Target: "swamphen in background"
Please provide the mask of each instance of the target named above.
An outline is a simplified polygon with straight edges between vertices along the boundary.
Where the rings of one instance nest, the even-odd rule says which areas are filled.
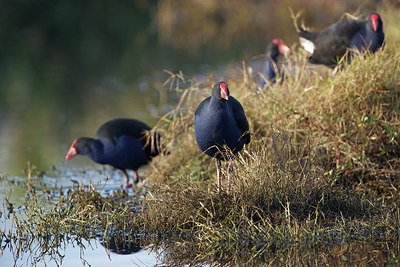
[[[228,83],[224,82],[219,82],[213,88],[211,96],[202,101],[195,111],[195,135],[197,143],[201,150],[206,154],[216,159],[218,192],[221,192],[221,161],[229,158],[228,175],[228,183],[227,194],[230,194],[231,182],[231,176],[230,172],[231,166],[231,159],[229,153],[226,149],[230,149],[234,154],[243,149],[244,144],[250,143],[249,125],[243,109],[240,103],[233,97],[229,95]]]
[[[108,121],[99,128],[95,138],[83,137],[74,140],[66,155],[66,160],[70,160],[77,155],[85,155],[95,162],[101,164],[108,164],[122,171],[126,179],[126,186],[130,188],[129,177],[127,170],[133,170],[135,175],[134,183],[138,183],[139,177],[137,172],[138,168],[150,162],[152,158],[159,154],[158,147],[160,137],[157,133],[147,134],[152,129],[143,122],[133,119],[125,119],[121,118]]]
[[[356,49],[360,51],[367,49],[372,53],[373,53],[383,45],[384,39],[383,24],[379,15],[375,13],[370,15],[369,20],[348,20],[338,22],[319,32],[309,32],[302,29],[298,32],[301,44],[305,50],[312,54],[309,60],[310,63],[317,64],[323,64],[330,67],[335,67],[338,62],[345,54],[350,49]],[[350,54],[347,59],[349,64],[351,60],[351,55]]]
[[[274,84],[277,73],[281,75],[282,79],[284,75],[281,71],[281,66],[278,62],[278,56],[287,54],[292,53],[290,49],[282,40],[278,39],[273,39],[267,46],[265,54],[265,59],[263,67],[262,75],[260,77],[260,81],[259,83],[261,88],[265,88],[264,87],[268,81]]]

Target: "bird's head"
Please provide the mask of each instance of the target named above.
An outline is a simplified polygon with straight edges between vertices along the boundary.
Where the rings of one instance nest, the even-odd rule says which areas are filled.
[[[212,92],[212,96],[217,99],[223,99],[228,100],[229,98],[229,92],[228,85],[227,83],[222,81],[216,84],[215,85]]]
[[[69,149],[67,153],[65,158],[66,160],[70,160],[71,159],[77,155],[81,154],[86,155],[90,153],[92,151],[91,140],[93,140],[94,139],[84,137],[80,137],[82,138],[75,139]]]
[[[286,55],[291,53],[291,52],[290,48],[281,40],[279,39],[272,39],[273,49],[276,49],[279,54],[282,55]]]
[[[375,13],[373,14],[371,14],[370,17],[372,29],[376,32],[380,29],[382,28],[382,24],[383,24],[381,19],[379,15]]]

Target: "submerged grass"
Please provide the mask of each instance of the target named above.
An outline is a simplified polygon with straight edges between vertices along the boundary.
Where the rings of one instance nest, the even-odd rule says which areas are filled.
[[[216,82],[212,77],[201,83],[186,77],[181,73],[172,74],[166,84],[181,94],[181,100],[176,108],[160,120],[156,128],[161,134],[167,153],[154,159],[147,175],[150,186],[132,196],[118,189],[109,197],[102,196],[95,186],[75,186],[68,194],[64,192],[56,202],[44,199],[42,194],[30,191],[25,210],[25,217],[19,217],[10,205],[7,211],[13,218],[15,228],[7,232],[2,230],[2,243],[26,244],[34,240],[42,247],[58,248],[65,239],[81,240],[97,237],[117,243],[153,245],[164,249],[164,261],[171,263],[215,263],[252,264],[262,262],[272,264],[336,264],[380,262],[398,263],[400,167],[400,118],[400,53],[398,45],[389,42],[385,49],[372,55],[360,54],[333,78],[325,67],[309,67],[301,51],[291,56],[294,68],[282,83],[273,84],[266,90],[256,93],[256,72],[244,64],[241,77],[226,77],[232,95],[242,103],[250,124],[252,141],[236,158],[232,175],[232,194],[217,193],[214,161],[199,151],[194,138],[194,111],[203,98],[210,95],[212,85]],[[371,252],[362,260],[353,254],[359,250],[380,250],[382,257]],[[382,17],[393,18],[390,14],[399,10],[394,8],[382,10]],[[391,33],[396,23],[386,28]]]

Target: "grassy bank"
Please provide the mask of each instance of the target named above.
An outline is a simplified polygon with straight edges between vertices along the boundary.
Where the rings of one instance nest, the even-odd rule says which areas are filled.
[[[69,193],[61,192],[61,198],[55,202],[49,200],[37,189],[30,191],[24,220],[15,216],[16,233],[3,233],[3,242],[24,244],[33,238],[42,246],[56,248],[68,237],[76,239],[98,237],[104,240],[118,240],[130,243],[152,244],[165,250],[165,261],[176,263],[232,263],[309,264],[386,262],[397,263],[398,257],[400,161],[400,114],[400,36],[395,14],[399,9],[387,8],[380,11],[386,23],[387,43],[385,49],[373,55],[360,55],[333,78],[327,68],[308,65],[301,50],[291,56],[295,71],[281,83],[273,84],[267,90],[256,92],[256,72],[245,65],[238,75],[227,78],[231,94],[242,103],[250,124],[252,140],[236,158],[232,175],[232,191],[230,195],[217,193],[215,162],[201,152],[196,144],[194,134],[194,111],[201,100],[210,95],[215,79],[211,77],[202,83],[180,74],[172,74],[166,84],[182,96],[177,108],[160,120],[156,128],[163,136],[163,145],[170,153],[155,158],[148,169],[146,188],[132,196],[123,191],[116,191],[113,196],[103,197],[96,187],[75,186]],[[360,259],[354,254],[359,250],[383,252],[377,254],[371,253]],[[8,206],[9,216],[17,214],[12,207]]]
[[[343,240],[374,242],[378,239],[382,241],[397,240],[399,227],[398,195],[400,174],[399,131],[400,54],[397,47],[388,45],[384,51],[369,56],[361,55],[349,66],[332,79],[328,70],[323,68],[310,69],[305,63],[301,54],[293,55],[297,72],[282,83],[256,94],[252,74],[245,67],[241,79],[229,80],[231,94],[241,101],[248,117],[253,140],[237,158],[233,175],[233,195],[217,194],[216,190],[214,161],[201,153],[195,143],[193,131],[193,119],[195,109],[200,100],[210,94],[212,79],[205,85],[189,80],[182,81],[192,85],[183,94],[181,107],[170,114],[171,122],[161,126],[170,154],[154,162],[152,171],[148,176],[155,184],[151,194],[146,198],[147,210],[140,216],[150,231],[174,236],[181,246],[169,245],[172,255],[185,255],[185,257],[172,257],[172,261],[192,262],[194,258],[201,262],[237,263],[242,262],[280,262],[271,251],[287,251],[289,247],[311,244],[317,248]],[[190,245],[183,243],[182,233]],[[330,261],[320,259],[319,264]]]

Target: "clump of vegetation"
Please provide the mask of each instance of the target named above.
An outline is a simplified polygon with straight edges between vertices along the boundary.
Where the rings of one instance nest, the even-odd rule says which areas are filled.
[[[0,243],[3,250],[10,248],[18,260],[18,255],[27,254],[33,256],[26,260],[34,264],[50,259],[61,265],[63,258],[62,252],[69,242],[84,248],[82,241],[87,240],[90,245],[90,240],[96,238],[100,240],[102,245],[119,253],[140,249],[140,230],[135,220],[139,207],[137,198],[128,195],[126,191],[117,189],[111,195],[105,196],[100,193],[103,189],[101,185],[96,186],[89,184],[88,186],[75,184],[71,189],[54,192],[47,190],[35,181],[27,181],[27,186],[31,188],[27,192],[25,205],[21,207],[16,207],[6,200],[5,214],[12,222],[11,229],[2,229]]]
[[[295,144],[309,143],[311,150],[317,150],[321,155],[318,165],[323,165],[326,171],[332,170],[342,177],[360,177],[352,184],[356,185],[365,178],[365,183],[372,179],[376,180],[384,176],[397,177],[399,173],[397,166],[399,139],[399,68],[398,53],[394,47],[387,47],[384,51],[371,55],[360,54],[355,62],[347,67],[334,77],[330,77],[327,69],[310,70],[303,60],[304,55],[294,55],[295,64],[295,73],[287,78],[283,84],[277,83],[265,91],[255,92],[254,77],[245,69],[241,80],[233,79],[229,80],[231,94],[240,100],[243,105],[251,127],[252,134],[255,140],[248,146],[247,151],[261,151],[259,147],[272,142],[273,127],[282,128]],[[195,180],[207,180],[214,172],[211,161],[200,154],[195,142],[193,117],[195,109],[202,99],[209,95],[212,81],[203,85],[176,75],[175,79],[183,79],[182,83],[192,84],[183,92],[180,105],[160,122],[159,127],[164,136],[170,154],[156,161],[153,170],[149,175],[150,180],[162,183],[188,173]]]
[[[385,236],[384,241],[398,238],[397,198],[393,198],[399,181],[393,182],[394,177],[399,177],[399,167],[388,168],[388,162],[399,161],[395,150],[400,138],[395,131],[383,138],[374,138],[383,134],[385,128],[398,129],[398,93],[399,87],[398,61],[390,59],[390,50],[365,58],[360,54],[358,61],[347,67],[337,76],[332,79],[327,71],[320,73],[306,68],[303,60],[297,60],[296,73],[282,84],[276,84],[261,93],[255,92],[253,78],[244,70],[243,81],[233,80],[230,84],[231,94],[242,101],[252,130],[252,142],[237,158],[233,175],[233,195],[217,194],[215,186],[215,170],[212,160],[201,154],[195,143],[193,131],[193,120],[196,104],[209,94],[211,85],[201,86],[190,80],[182,80],[192,85],[184,91],[181,106],[170,114],[170,122],[161,126],[170,153],[153,164],[154,170],[148,176],[156,185],[146,200],[147,209],[141,214],[150,232],[171,236],[166,250],[176,252],[183,257],[170,257],[171,262],[187,263],[196,259],[200,262],[269,262],[270,251],[283,250],[288,247],[311,243],[317,246],[342,240],[354,240],[373,241],[380,235]],[[375,68],[383,59],[393,71],[389,73]],[[386,168],[390,178],[379,175],[378,168]],[[388,153],[376,153],[384,145]],[[384,83],[385,89],[378,87],[377,80]],[[367,121],[366,116],[376,118],[374,122]],[[392,185],[383,188],[381,184]]]
[[[202,84],[181,75],[171,76],[188,85],[183,92],[180,105],[160,123],[170,153],[153,164],[154,170],[147,176],[155,185],[146,200],[148,208],[142,215],[151,231],[164,234],[172,233],[181,246],[167,245],[171,251],[183,250],[186,254],[181,263],[192,261],[225,263],[258,260],[269,251],[310,242],[314,244],[336,243],[340,240],[376,240],[378,232],[388,240],[398,239],[398,193],[400,181],[399,125],[400,55],[396,46],[387,45],[384,51],[371,55],[361,54],[333,78],[326,67],[308,67],[301,51],[292,56],[295,71],[281,83],[276,83],[264,91],[256,92],[255,76],[251,69],[244,67],[241,79],[228,78],[231,94],[241,101],[249,121],[253,140],[237,158],[233,175],[233,195],[217,194],[215,187],[215,169],[212,160],[202,155],[194,140],[194,111],[201,100],[209,95],[213,82],[212,78]]]

